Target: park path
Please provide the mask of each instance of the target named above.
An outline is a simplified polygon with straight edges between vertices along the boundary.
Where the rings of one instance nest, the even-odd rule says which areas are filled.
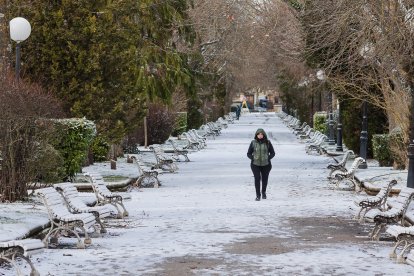
[[[400,275],[409,275],[413,270],[410,266],[393,263],[388,257],[391,246],[390,242],[374,243],[366,240],[367,226],[360,226],[350,219],[355,212],[352,202],[355,195],[348,191],[331,190],[326,180],[326,166],[330,159],[326,157],[305,155],[304,147],[274,113],[255,113],[244,115],[214,140],[209,139],[207,148],[190,155],[191,163],[179,163],[179,173],[161,175],[162,187],[158,189],[144,189],[132,192],[132,200],[125,203],[131,216],[122,222],[110,221],[109,233],[103,237],[93,239],[93,244],[85,250],[65,248],[47,250],[37,258],[37,267],[42,275],[126,275],[350,275],[354,274],[373,275],[394,275],[397,270]],[[258,127],[265,129],[276,149],[276,155],[269,181],[268,199],[256,203],[253,181],[246,152],[255,132]]]

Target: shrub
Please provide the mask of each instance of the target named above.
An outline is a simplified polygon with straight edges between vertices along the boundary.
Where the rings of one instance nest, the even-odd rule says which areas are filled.
[[[166,106],[160,103],[153,103],[149,105],[147,116],[147,131],[148,145],[155,144],[161,144],[165,142],[171,134],[173,130],[176,118],[176,114],[168,109]],[[144,126],[143,122],[137,129],[129,134],[123,143],[124,152],[131,153],[135,152],[137,144],[142,145],[146,144],[145,143]]]
[[[63,158],[66,179],[71,179],[76,173],[80,171],[83,164],[87,156],[88,150],[96,134],[96,128],[94,123],[84,118],[74,118],[70,119],[64,119],[54,120],[54,130],[53,145],[59,152]]]
[[[36,166],[36,181],[43,183],[54,183],[62,181],[66,176],[65,171],[63,158],[59,152],[54,147],[49,144],[41,146],[34,159]]]
[[[316,112],[314,115],[313,121],[314,123],[314,129],[319,131],[324,134],[327,132],[327,120],[326,116],[327,116],[326,112]]]
[[[174,128],[172,134],[174,136],[178,136],[187,130],[187,112],[177,112],[176,120],[175,121]]]
[[[51,94],[43,90],[42,87],[33,83],[29,83],[22,79],[17,83],[14,76],[7,72],[13,72],[13,70],[8,70],[0,65],[0,149],[1,155],[0,188],[1,200],[14,201],[23,199],[27,194],[27,184],[36,181],[40,178],[45,179],[50,179],[55,178],[45,172],[55,166],[50,159],[48,143],[48,135],[51,131],[50,125],[43,125],[42,122],[47,120],[47,118],[58,118],[63,116],[64,114],[59,101]],[[55,155],[56,166],[59,167],[58,155]],[[43,156],[49,154],[49,158]],[[42,162],[48,162],[46,165]]]
[[[391,166],[393,162],[393,160],[390,148],[390,136],[387,134],[376,134],[372,136],[373,157],[377,160],[378,160],[380,166]]]
[[[187,104],[188,110],[188,116],[187,121],[189,130],[190,129],[197,129],[202,125],[204,120],[204,116],[203,112],[201,108],[203,103],[199,100],[195,99],[190,99]]]
[[[92,150],[94,160],[98,162],[107,160],[107,156],[110,148],[110,145],[104,137],[100,135],[97,135],[93,140],[91,146],[91,152]]]

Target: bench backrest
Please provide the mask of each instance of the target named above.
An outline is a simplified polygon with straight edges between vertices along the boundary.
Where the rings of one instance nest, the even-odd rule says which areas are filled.
[[[92,173],[85,173],[85,175],[90,177],[91,181],[91,185],[93,189],[96,196],[97,196],[98,200],[102,198],[110,198],[114,196],[114,195],[107,187],[101,175],[100,174]]]
[[[360,164],[364,162],[365,160],[361,157],[357,157],[353,162],[347,174],[350,175],[354,175]]]
[[[73,184],[74,183],[66,182],[66,183],[62,183],[56,184],[54,186],[57,190],[61,191],[66,202],[69,206],[72,209],[76,212],[82,212],[82,208],[83,209],[88,207],[84,201],[83,202],[79,196],[79,193],[77,189]]]
[[[353,152],[352,150],[347,150],[342,159],[338,164],[338,165],[343,166],[345,166],[346,163],[349,158]]]
[[[142,168],[140,163],[141,161],[140,157],[131,156],[131,157],[133,161],[137,166],[138,171],[139,175],[140,176],[144,174],[144,172]]]
[[[397,181],[395,180],[391,180],[388,184],[388,185],[380,189],[380,190],[376,196],[376,197],[381,198],[381,202],[385,202],[387,199],[389,195],[392,188],[393,187],[397,184]]]
[[[54,188],[50,187],[47,188],[39,189],[37,191],[43,200],[44,203],[47,209],[49,216],[50,219],[60,219],[65,216],[70,216],[72,215],[69,210],[63,198]]]

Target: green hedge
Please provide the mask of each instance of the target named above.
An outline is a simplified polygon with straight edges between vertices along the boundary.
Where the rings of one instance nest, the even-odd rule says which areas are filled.
[[[64,119],[54,120],[54,130],[52,144],[55,149],[59,152],[63,159],[63,166],[65,171],[66,179],[72,178],[76,173],[81,171],[82,166],[87,156],[88,150],[96,134],[96,128],[94,123],[84,118],[73,118],[71,119]]]
[[[373,154],[374,159],[378,160],[380,166],[390,166],[393,164],[393,160],[391,151],[390,146],[390,136],[387,134],[376,134],[372,136],[372,140]]]
[[[316,112],[313,117],[313,119],[314,129],[319,131],[324,134],[326,134],[327,130],[327,116],[326,112]]]

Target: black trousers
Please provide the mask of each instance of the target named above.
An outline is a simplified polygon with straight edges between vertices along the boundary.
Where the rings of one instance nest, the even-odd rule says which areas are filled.
[[[255,182],[256,196],[260,198],[261,194],[266,194],[266,190],[268,182],[268,177],[270,172],[272,168],[271,164],[264,166],[257,166],[253,164],[251,164],[251,168],[253,173]],[[260,192],[260,182],[262,182],[262,189]]]

